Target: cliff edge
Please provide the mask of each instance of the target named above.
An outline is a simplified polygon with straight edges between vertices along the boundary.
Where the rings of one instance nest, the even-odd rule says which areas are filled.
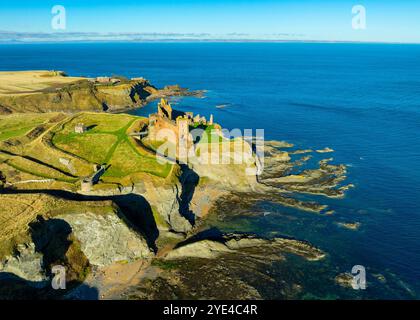
[[[61,71],[9,71],[0,73],[0,114],[23,113],[34,112],[39,113],[60,111],[70,113],[82,111],[117,111],[140,106],[157,97],[188,94],[188,90],[177,86],[168,86],[160,90],[154,86],[147,80],[143,78],[107,77],[90,78],[80,77],[70,77]]]

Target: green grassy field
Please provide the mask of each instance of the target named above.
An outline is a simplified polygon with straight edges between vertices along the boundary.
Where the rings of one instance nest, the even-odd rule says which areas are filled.
[[[0,116],[0,160],[24,176],[30,175],[42,179],[51,179],[68,183],[76,183],[81,179],[93,173],[93,164],[108,164],[109,168],[103,177],[106,183],[106,179],[118,184],[120,180],[129,183],[131,175],[137,177],[141,174],[149,174],[166,179],[173,166],[169,164],[159,164],[153,153],[145,149],[129,134],[144,118],[123,114],[87,113],[82,113],[77,115],[64,117],[60,119],[51,121],[58,114],[25,114],[5,116]],[[77,123],[82,123],[88,128],[86,132],[80,134],[73,131]],[[40,125],[46,126],[38,135],[27,134]],[[63,164],[63,159],[70,162],[71,166]]]
[[[169,173],[171,169],[171,165],[163,165],[159,164],[154,156],[141,148],[134,139],[126,133],[134,123],[142,118],[129,115],[96,114],[86,113],[78,116],[70,120],[61,130],[56,132],[52,140],[53,144],[58,148],[62,150],[73,154],[90,162],[111,165],[103,177],[122,178],[140,172],[147,173],[161,177],[166,177]],[[89,130],[81,135],[74,132],[74,128],[77,123],[83,123]]]
[[[13,138],[22,136],[26,134],[36,127],[50,120],[58,114],[14,114],[12,115],[4,116],[0,116],[0,141],[4,141]]]
[[[78,156],[90,162],[101,164],[106,162],[106,158],[111,149],[118,139],[117,137],[111,134],[103,134],[99,133],[95,134],[87,134],[81,135],[72,133],[70,134],[57,134],[53,140],[54,145],[58,148]]]
[[[148,173],[162,177],[167,177],[171,169],[171,164],[159,164],[154,157],[141,155],[129,141],[123,141],[118,146],[109,162],[110,166],[105,175],[105,176],[121,178],[137,172],[143,172]]]

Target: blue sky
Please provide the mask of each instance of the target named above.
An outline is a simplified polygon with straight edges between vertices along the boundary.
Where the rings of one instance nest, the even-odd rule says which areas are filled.
[[[51,8],[55,5],[63,5],[67,12],[67,32],[134,32],[138,33],[153,32],[196,33],[226,34],[231,33],[244,33],[262,36],[266,34],[289,34],[289,39],[356,41],[420,42],[420,0],[368,0],[364,1],[352,0],[323,1],[311,0],[292,1],[286,0],[153,0],[121,0],[117,1],[95,0],[31,1],[27,0],[11,1],[2,0],[0,4],[0,31],[35,32],[54,32],[51,28]],[[352,17],[351,8],[358,4],[364,5],[367,11],[367,30],[353,30],[351,23]]]

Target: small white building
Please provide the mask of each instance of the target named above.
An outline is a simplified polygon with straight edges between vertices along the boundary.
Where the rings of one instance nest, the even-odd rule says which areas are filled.
[[[84,124],[80,123],[78,123],[77,125],[76,123],[75,129],[75,133],[81,134],[86,132],[87,130],[86,126]]]

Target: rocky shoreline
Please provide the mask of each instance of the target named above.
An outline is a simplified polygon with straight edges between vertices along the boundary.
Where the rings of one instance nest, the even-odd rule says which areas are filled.
[[[280,141],[267,141],[263,145],[252,138],[250,145],[242,139],[234,142],[246,143],[249,161],[239,164],[216,165],[194,161],[174,164],[166,178],[143,173],[138,180],[127,185],[106,184],[102,187],[83,192],[59,187],[57,183],[36,188],[1,185],[0,204],[2,231],[0,235],[0,278],[9,285],[0,290],[0,296],[23,298],[34,295],[40,298],[96,299],[103,298],[223,298],[228,285],[233,298],[263,298],[258,279],[271,283],[275,277],[265,275],[261,270],[285,262],[291,255],[313,264],[329,254],[302,239],[283,237],[264,238],[252,233],[223,233],[206,225],[207,218],[212,215],[242,215],[256,202],[266,201],[316,214],[331,214],[332,210],[318,199],[305,199],[302,195],[315,195],[330,198],[342,198],[352,186],[343,184],[347,177],[347,166],[331,164],[333,158],[321,159],[309,166],[313,150],[296,150],[292,144]],[[130,79],[105,85],[87,80],[50,92],[32,94],[31,101],[44,108],[35,110],[24,95],[14,106],[18,111],[45,112],[66,108],[67,113],[79,111],[80,101],[86,94],[96,102],[89,107],[100,112],[121,112],[124,108],[141,105],[158,97],[194,95],[199,97],[203,92],[191,92],[178,86],[168,86],[159,90],[143,79]],[[49,283],[54,265],[64,265],[69,273],[69,288],[64,294],[50,289]],[[283,297],[293,297],[300,291],[298,283],[282,283]],[[200,277],[213,276],[219,282],[213,291],[200,286]],[[248,282],[241,278],[247,267],[256,272]],[[252,151],[263,147],[264,159],[251,156]],[[315,151],[318,155],[333,152],[329,147]],[[131,280],[117,280],[122,274],[131,274]],[[202,157],[211,155],[205,149],[200,149]],[[258,173],[257,166],[263,166],[263,173]],[[46,99],[40,104],[37,94]],[[204,268],[204,275],[199,272]]]
[[[196,259],[208,259],[218,261],[227,257],[231,261],[243,258],[272,261],[281,261],[284,253],[300,256],[310,262],[325,258],[325,253],[306,242],[295,239],[281,238],[263,239],[251,234],[220,234],[216,236],[207,230],[202,230],[201,226],[216,204],[219,212],[223,212],[222,202],[231,206],[237,201],[238,215],[241,206],[264,199],[306,211],[319,213],[327,210],[327,206],[319,203],[302,201],[294,198],[293,193],[299,191],[304,193],[315,189],[328,197],[334,197],[336,188],[340,188],[337,184],[344,180],[345,169],[341,166],[333,166],[321,161],[319,169],[315,169],[310,177],[297,185],[292,183],[269,184],[274,178],[246,179],[237,172],[224,171],[223,180],[204,179],[204,175],[199,177],[186,167],[177,174],[178,178],[165,186],[157,182],[147,182],[134,186],[128,190],[92,192],[88,195],[74,195],[56,192],[39,200],[44,203],[62,201],[64,206],[69,201],[76,203],[81,200],[93,202],[109,201],[108,210],[93,213],[91,209],[79,206],[67,213],[61,213],[59,207],[55,211],[47,210],[42,222],[56,221],[69,226],[70,236],[78,240],[79,256],[88,261],[85,267],[93,271],[90,276],[75,276],[80,283],[88,279],[91,284],[95,284],[101,269],[106,269],[118,264],[123,271],[125,263],[129,265],[140,260],[144,261],[142,271],[159,268],[153,260],[162,261],[163,265],[171,264],[180,265],[189,264]],[[13,256],[3,257],[0,269],[3,273],[11,273],[17,275],[24,281],[44,283],[48,278],[48,266],[39,262],[42,257],[41,253],[49,248],[38,248],[25,255],[26,249]],[[283,174],[295,165],[281,148],[286,146],[279,143],[267,143],[268,153],[265,160],[268,172],[272,175]],[[1,198],[29,196],[31,192],[23,191],[16,194],[3,195]],[[35,244],[31,242],[22,244],[27,248],[35,248]],[[73,262],[67,258],[62,259],[71,268]],[[197,171],[203,173],[211,169],[204,170],[196,166]],[[319,184],[324,179],[330,179],[328,184]],[[68,253],[68,249],[62,249],[65,257]],[[131,288],[125,288],[121,293],[125,292]],[[311,179],[314,174],[318,179]],[[308,172],[303,172],[305,178]]]

